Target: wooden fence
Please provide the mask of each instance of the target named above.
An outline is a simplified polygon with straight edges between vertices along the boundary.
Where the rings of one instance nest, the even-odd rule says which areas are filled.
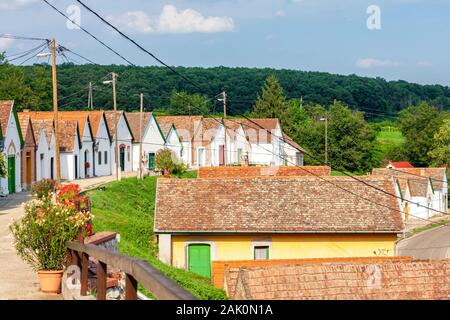
[[[80,295],[85,297],[88,293],[88,280],[89,256],[97,260],[97,300],[106,300],[107,278],[107,267],[109,266],[120,270],[126,274],[125,278],[126,282],[125,289],[125,300],[137,300],[137,284],[139,283],[146,289],[152,293],[157,299],[164,300],[196,300],[197,298],[167,277],[160,271],[146,261],[107,250],[94,245],[85,244],[78,242],[69,242],[68,249],[71,255],[71,264],[79,266],[81,270],[81,284]]]

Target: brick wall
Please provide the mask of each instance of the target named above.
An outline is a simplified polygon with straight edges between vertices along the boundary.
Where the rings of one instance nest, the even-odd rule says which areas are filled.
[[[251,166],[224,166],[222,167],[202,167],[199,171],[199,178],[209,178],[246,177],[271,176],[281,176],[285,177],[294,176],[309,176],[311,177],[315,175],[324,176],[330,176],[331,172],[331,168],[327,166]]]
[[[241,260],[219,261],[212,261],[212,281],[214,286],[218,288],[223,288],[225,269],[230,268],[261,268],[282,265],[290,265],[301,264],[341,262],[362,263],[373,263],[387,261],[410,261],[414,258],[407,256],[400,257],[369,257],[337,258],[321,258],[299,259],[266,260]]]

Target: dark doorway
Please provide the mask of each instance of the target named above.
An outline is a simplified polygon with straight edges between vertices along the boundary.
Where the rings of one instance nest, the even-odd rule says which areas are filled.
[[[124,171],[125,169],[125,148],[120,148],[120,163],[121,171]]]
[[[78,157],[76,154],[74,160],[75,158],[75,179],[78,179]]]
[[[54,179],[54,157],[51,157],[50,162],[50,177],[53,181]]]

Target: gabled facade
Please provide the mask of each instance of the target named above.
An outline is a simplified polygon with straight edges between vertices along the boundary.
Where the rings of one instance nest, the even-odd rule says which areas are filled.
[[[93,172],[94,176],[107,176],[112,174],[111,163],[110,161],[111,157],[111,149],[112,141],[106,119],[104,111],[88,111],[88,120],[90,124],[92,131],[94,142],[93,155],[94,153],[93,166]]]
[[[29,189],[36,180],[36,153],[37,145],[30,116],[28,115],[24,115],[19,113],[18,116],[23,139],[24,141],[23,147],[21,153],[21,167],[22,189]]]
[[[21,168],[21,152],[23,141],[20,125],[17,115],[14,109],[14,101],[10,100],[6,101],[0,101],[0,138],[2,147],[0,151],[3,154],[7,167],[8,176],[4,178],[0,178],[0,194],[3,195],[22,191]]]
[[[123,111],[117,111],[117,127],[116,129],[114,118],[114,111],[105,111],[105,115],[112,140],[110,156],[111,172],[114,173],[116,169],[115,156],[116,152],[115,147],[115,140],[117,137],[118,143],[118,159],[119,163],[117,164],[120,168],[120,172],[129,172],[133,170],[133,152],[132,150],[134,138],[126,116]]]
[[[163,128],[161,128],[165,136],[166,144],[165,142],[165,147],[171,150],[175,156],[177,161],[182,161],[184,155],[184,151],[181,138],[178,134],[175,126],[171,125],[167,132],[167,134]]]
[[[144,171],[145,170],[154,170],[155,157],[157,152],[162,149],[164,149],[166,141],[162,131],[153,114],[149,112],[143,112],[142,119],[142,133],[139,132],[140,124],[140,113],[126,113],[127,118],[134,137],[133,148],[133,171],[139,171],[139,161],[142,161]],[[142,137],[142,154],[139,156],[140,144],[140,137]]]
[[[31,121],[32,121],[33,131],[35,136],[35,140],[37,144],[36,155],[36,181],[39,181],[43,179],[54,178],[56,172],[54,166],[54,158],[55,154],[54,141],[53,120],[36,120],[32,118]]]

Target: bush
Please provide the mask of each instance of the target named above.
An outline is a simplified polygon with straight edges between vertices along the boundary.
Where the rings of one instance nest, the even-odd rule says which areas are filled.
[[[82,229],[92,218],[89,212],[77,210],[74,206],[52,201],[53,196],[51,192],[45,194],[37,193],[41,198],[31,200],[25,204],[25,215],[18,221],[13,222],[10,227],[13,237],[13,243],[20,257],[26,262],[35,270],[62,270],[67,256],[67,242],[75,240]],[[52,185],[50,184],[43,184],[46,188]]]
[[[0,153],[0,178],[3,178],[7,176],[7,169],[6,162],[2,153]]]
[[[31,190],[32,195],[38,199],[42,199],[42,198],[50,195],[54,192],[56,188],[56,182],[50,179],[43,179],[35,183],[33,183]]]

